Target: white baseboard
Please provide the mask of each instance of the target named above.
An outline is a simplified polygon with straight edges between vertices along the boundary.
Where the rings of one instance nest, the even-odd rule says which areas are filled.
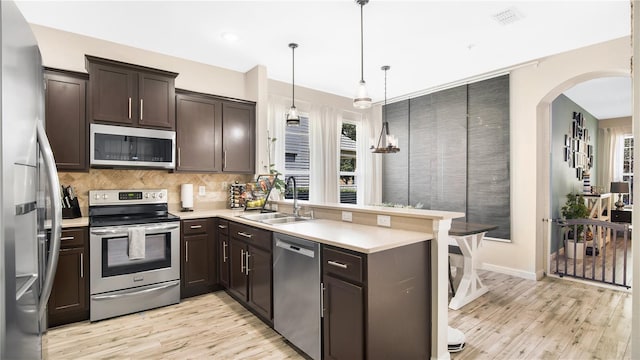
[[[485,263],[481,264],[481,269],[500,273],[518,277],[530,280],[537,280],[543,278],[543,271],[539,271],[539,274],[535,272],[529,272],[518,269],[516,269]]]

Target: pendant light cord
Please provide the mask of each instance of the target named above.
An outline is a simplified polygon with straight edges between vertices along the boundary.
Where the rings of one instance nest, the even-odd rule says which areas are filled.
[[[384,123],[383,125],[386,129],[386,135],[390,135],[389,134],[387,115],[387,74],[388,66],[384,67],[383,66],[385,76],[384,83],[384,93],[385,97],[384,104]]]
[[[292,49],[292,107],[295,107],[295,49],[296,45],[291,44],[290,46]]]
[[[363,67],[364,66],[363,63],[363,12],[364,2],[362,2],[361,5],[361,82],[364,82]]]

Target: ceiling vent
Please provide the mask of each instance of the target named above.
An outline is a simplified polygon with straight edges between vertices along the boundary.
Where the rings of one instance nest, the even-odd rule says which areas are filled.
[[[499,12],[493,15],[492,14],[492,18],[499,23],[503,25],[507,25],[515,22],[522,19],[524,16],[515,8],[512,7],[505,10]]]

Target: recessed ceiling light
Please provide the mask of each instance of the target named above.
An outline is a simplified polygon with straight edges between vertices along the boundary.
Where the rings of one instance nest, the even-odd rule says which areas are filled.
[[[236,42],[238,40],[238,36],[236,34],[229,32],[225,32],[221,34],[221,38],[230,43]]]

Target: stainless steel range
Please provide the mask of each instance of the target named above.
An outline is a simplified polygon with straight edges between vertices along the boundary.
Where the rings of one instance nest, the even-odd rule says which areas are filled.
[[[94,190],[89,192],[90,262],[90,320],[94,321],[162,306],[178,303],[180,298],[180,249],[179,245],[180,227],[179,217],[168,213],[167,196],[167,189],[161,190]]]

